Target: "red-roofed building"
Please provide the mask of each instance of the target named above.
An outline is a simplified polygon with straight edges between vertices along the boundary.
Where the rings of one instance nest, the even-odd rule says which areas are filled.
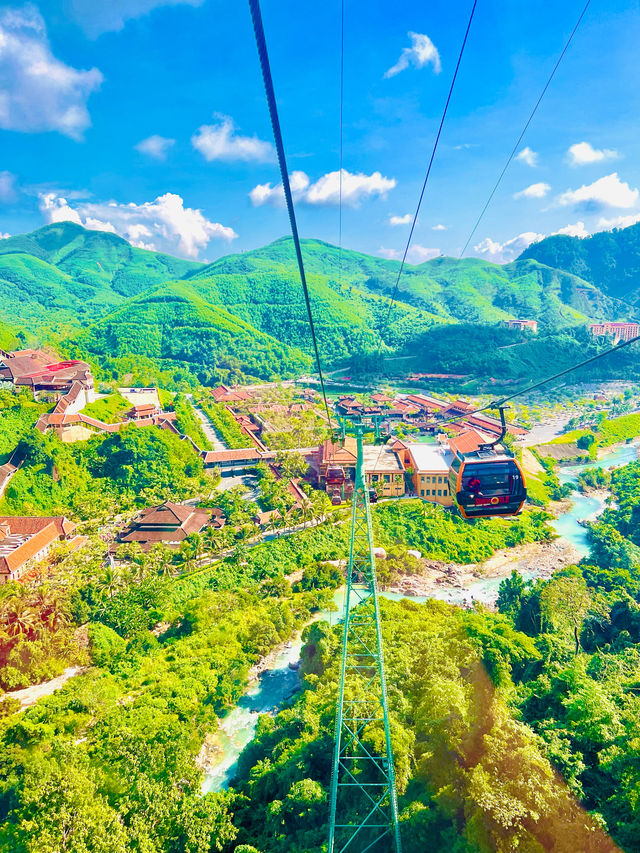
[[[47,391],[65,394],[70,391],[75,382],[83,388],[93,390],[94,384],[90,368],[86,362],[78,360],[71,360],[62,362],[50,363],[29,372],[24,372],[13,380],[16,385],[29,387],[35,392]]]
[[[471,403],[461,400],[457,400],[447,405],[440,412],[441,418],[449,418],[467,414],[473,411],[475,407]]]
[[[224,385],[221,385],[211,391],[213,399],[217,402],[222,402],[226,403],[231,402],[243,402],[251,399],[249,392],[242,388],[238,387],[230,388]]]
[[[127,414],[127,417],[132,420],[139,420],[145,418],[149,418],[158,413],[157,407],[151,403],[135,404]]]
[[[0,584],[21,580],[27,572],[30,564],[44,559],[56,541],[71,539],[77,526],[64,517],[29,517],[5,516],[0,518]]]
[[[25,350],[8,352],[0,349],[0,380],[8,381],[15,384],[20,377],[41,369],[51,362],[51,357],[42,351],[29,349]]]

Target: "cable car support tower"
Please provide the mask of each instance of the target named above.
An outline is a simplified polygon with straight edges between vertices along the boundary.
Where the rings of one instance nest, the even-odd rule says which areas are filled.
[[[336,731],[330,796],[329,853],[362,853],[369,851],[401,853],[394,769],[386,691],[383,648],[373,546],[373,536],[368,487],[365,480],[363,446],[364,434],[373,431],[376,439],[380,436],[381,415],[372,414],[350,418],[338,418],[342,441],[348,435],[355,436],[357,448],[356,476],[353,497],[350,547],[346,581],[346,594],[341,663],[336,714]]]

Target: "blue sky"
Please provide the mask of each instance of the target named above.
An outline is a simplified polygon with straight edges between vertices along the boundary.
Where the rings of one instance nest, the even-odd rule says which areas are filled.
[[[43,0],[0,7],[0,232],[14,235],[63,218],[119,233],[135,244],[203,260],[264,245],[288,232],[248,8],[244,0]],[[533,239],[559,231],[580,236],[640,220],[639,35],[640,13],[636,1],[592,4],[522,144],[523,153],[513,162],[467,252],[500,262],[512,259]],[[471,4],[457,0],[399,0],[394,4],[346,0],[345,51],[343,244],[350,248],[394,258],[402,253],[415,206]],[[480,0],[409,258],[418,263],[440,253],[457,256],[584,3]],[[263,0],[263,15],[302,235],[337,242],[338,218],[336,202],[339,129],[339,0],[301,4],[292,0]]]

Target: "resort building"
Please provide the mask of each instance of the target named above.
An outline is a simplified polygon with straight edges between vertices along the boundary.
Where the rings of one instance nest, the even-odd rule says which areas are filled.
[[[454,503],[449,491],[448,480],[448,472],[453,456],[450,450],[444,446],[429,444],[413,444],[402,442],[396,442],[395,446],[404,466],[410,472],[414,493],[419,497],[427,501],[449,507]]]
[[[23,579],[27,573],[31,565],[45,558],[54,544],[59,541],[72,539],[77,526],[62,516],[50,517],[31,517],[5,516],[0,518],[0,584]]]
[[[379,446],[371,445],[365,445],[363,449],[365,481],[369,489],[375,489],[380,497],[402,497],[405,493],[404,467],[399,455],[393,448],[386,445]]]
[[[216,451],[212,450],[202,452],[201,457],[206,468],[217,468],[222,476],[227,476],[242,473],[249,469],[255,467],[263,458],[263,454],[256,446],[239,449],[222,450]]]
[[[229,388],[227,385],[221,385],[210,391],[215,402],[221,402],[225,403],[236,402],[244,402],[251,399],[251,394],[246,390],[240,387]]]
[[[31,388],[33,393],[46,392],[57,394],[67,394],[76,382],[84,389],[93,391],[94,383],[89,365],[85,361],[75,360],[57,362],[41,350],[27,350],[8,352],[0,350],[0,380],[8,381],[17,386],[25,386]]]
[[[636,323],[608,322],[589,325],[590,333],[595,336],[612,336],[615,344],[620,341],[627,341],[640,335],[640,325]]]
[[[536,320],[520,319],[510,319],[504,321],[504,325],[509,328],[521,330],[529,330],[537,334],[538,324]]]
[[[179,504],[168,501],[161,505],[145,509],[134,520],[129,527],[119,534],[118,541],[122,543],[138,542],[144,550],[148,550],[152,545],[160,543],[176,548],[191,534],[201,532],[205,526],[212,526],[219,529],[225,525],[226,521],[223,510],[202,508]]]

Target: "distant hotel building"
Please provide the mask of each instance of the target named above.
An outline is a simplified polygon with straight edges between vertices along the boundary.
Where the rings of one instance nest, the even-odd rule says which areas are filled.
[[[504,325],[508,328],[523,330],[528,329],[532,331],[533,333],[537,333],[537,321],[533,320],[511,319],[504,321]]]
[[[593,336],[613,336],[615,342],[631,340],[640,334],[640,325],[637,323],[607,322],[588,326]]]

